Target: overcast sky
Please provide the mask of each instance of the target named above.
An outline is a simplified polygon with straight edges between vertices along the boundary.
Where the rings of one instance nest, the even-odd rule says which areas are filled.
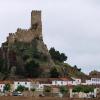
[[[5,41],[7,36],[8,36],[8,33],[15,32],[18,27],[21,28],[26,29],[30,27],[30,14],[32,10],[42,10],[43,33],[44,38],[44,42],[47,44],[48,48],[53,47],[54,47],[58,50],[65,53],[68,57],[68,58],[67,62],[72,65],[77,65],[77,66],[82,68],[83,71],[87,73],[92,70],[99,70],[100,72],[100,0],[0,0],[0,44]]]

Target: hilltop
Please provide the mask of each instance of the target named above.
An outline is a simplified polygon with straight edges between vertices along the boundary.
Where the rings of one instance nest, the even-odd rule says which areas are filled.
[[[6,42],[2,43],[2,45],[0,49],[0,79],[4,80],[5,79],[27,78],[45,77],[51,77],[50,72],[53,71],[53,74],[59,75],[56,77],[67,77],[65,76],[74,77],[80,77],[84,79],[84,78],[88,78],[88,76],[81,72],[81,70],[76,67],[72,67],[72,66],[66,63],[63,62],[66,60],[67,60],[67,56],[65,56],[62,52],[59,59],[61,60],[58,61],[54,60],[51,54],[43,40],[42,29],[41,12],[42,11],[32,11],[31,16],[31,26],[30,28],[26,30],[27,29],[20,29],[19,27],[15,33],[9,33],[9,35],[7,38]],[[64,60],[63,60],[60,58],[64,57]],[[59,51],[58,54],[60,54]]]

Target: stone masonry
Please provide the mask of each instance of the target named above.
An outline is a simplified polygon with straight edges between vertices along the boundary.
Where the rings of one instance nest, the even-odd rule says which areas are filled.
[[[31,42],[34,38],[42,39],[42,26],[41,15],[41,11],[32,11],[31,14],[31,28],[27,30],[26,29],[22,29],[18,28],[17,31],[18,32],[13,33],[9,33],[9,36],[7,38],[7,42],[10,43],[14,43],[15,41],[24,42],[29,42],[27,43]]]

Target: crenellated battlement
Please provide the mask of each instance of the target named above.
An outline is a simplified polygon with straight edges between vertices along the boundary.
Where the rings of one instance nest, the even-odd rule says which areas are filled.
[[[16,41],[27,42],[31,42],[33,39],[39,37],[37,38],[42,39],[42,26],[41,15],[41,11],[35,10],[36,11],[32,11],[31,14],[31,28],[27,29],[24,29],[18,28],[16,32],[14,33],[9,33],[9,36],[7,38],[8,43],[14,43],[15,41],[16,39]]]
[[[16,33],[23,32],[28,32],[30,30],[28,29],[24,29],[18,28]]]
[[[41,14],[41,10],[33,10],[31,13]]]

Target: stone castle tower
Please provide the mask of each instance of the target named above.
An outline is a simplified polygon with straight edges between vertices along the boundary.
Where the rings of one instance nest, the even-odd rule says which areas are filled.
[[[42,24],[41,15],[41,11],[32,11],[31,14],[31,28],[32,30],[36,30],[37,32],[38,37],[41,38],[42,38]]]
[[[41,11],[32,11],[31,14],[31,28],[27,29],[23,29],[19,28],[18,27],[17,32],[13,33],[9,33],[9,36],[7,38],[8,43],[14,43],[15,41],[24,42],[30,42],[35,38],[43,40],[42,39],[42,26],[41,15]]]

